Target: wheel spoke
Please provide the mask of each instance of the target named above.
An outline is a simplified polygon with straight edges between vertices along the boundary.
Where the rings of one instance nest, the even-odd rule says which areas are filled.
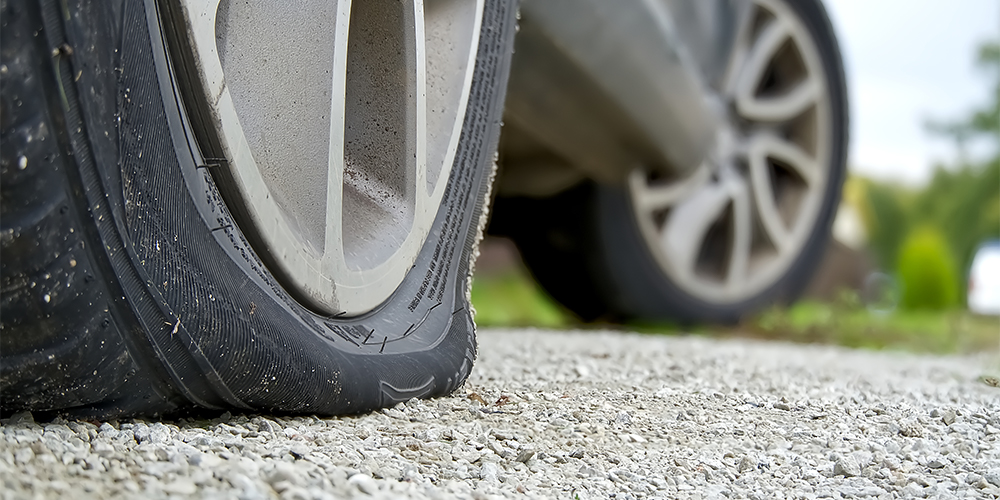
[[[414,123],[415,146],[414,151],[415,159],[414,172],[410,180],[411,184],[408,188],[415,199],[415,209],[418,214],[437,209],[431,201],[431,194],[428,190],[427,151],[427,61],[424,0],[412,0],[413,6],[412,12],[414,29],[411,43],[413,48],[412,63],[412,70],[414,74],[412,97],[414,101],[415,114]]]
[[[792,28],[780,20],[776,19],[771,21],[763,28],[747,54],[734,89],[737,111],[745,118],[758,121],[778,121],[791,119],[799,115],[816,102],[820,93],[820,86],[813,77],[808,77],[778,95],[772,96],[757,96],[759,86],[766,75],[778,52],[793,35]]]
[[[663,185],[648,185],[644,169],[636,169],[629,175],[629,182],[634,203],[642,210],[651,211],[666,209],[687,198],[690,194],[708,181],[712,175],[710,165],[704,164],[690,176],[680,181]]]
[[[765,156],[779,161],[793,170],[806,184],[811,185],[819,181],[819,166],[817,161],[796,144],[778,136],[772,133],[758,133],[749,140],[748,155],[756,155]]]
[[[732,189],[727,183],[708,183],[673,208],[668,217],[663,231],[660,236],[660,245],[677,271],[688,276],[694,275],[699,252],[712,225],[722,217],[732,201]]]
[[[777,151],[790,148],[774,147],[781,142],[769,135],[760,135],[751,141],[748,151],[748,159],[750,170],[751,184],[758,213],[765,231],[772,242],[780,253],[784,252],[790,242],[789,230],[782,219],[778,209],[777,202],[772,185],[769,158]]]
[[[742,2],[738,8],[738,19],[736,23],[736,32],[733,40],[733,46],[730,51],[723,79],[720,87],[724,95],[733,95],[745,60],[750,49],[749,40],[756,6],[751,2]]]
[[[791,35],[789,28],[785,23],[778,19],[772,19],[761,30],[746,53],[746,57],[738,70],[739,74],[735,91],[739,97],[753,95],[757,89],[757,86],[777,52]]]
[[[331,70],[331,103],[329,137],[327,188],[327,199],[325,221],[326,233],[326,251],[324,255],[324,268],[335,267],[334,262],[343,262],[343,235],[342,212],[345,144],[345,124],[347,85],[347,43],[350,24],[351,0],[339,0],[336,12],[334,51],[333,64]]]
[[[372,269],[390,260],[410,234],[417,211],[415,189],[418,173],[423,177],[425,155],[423,142],[425,101],[421,91],[425,86],[422,0],[367,0],[352,3],[351,26],[347,49],[344,143],[343,214],[342,222],[344,255],[348,269],[359,270]]]
[[[727,186],[732,198],[733,207],[733,227],[732,242],[727,269],[726,280],[727,288],[736,289],[746,280],[751,249],[752,235],[751,200],[750,191],[744,178],[734,173],[727,177]]]
[[[794,88],[778,96],[761,97],[740,95],[737,99],[738,112],[745,118],[760,121],[780,121],[792,119],[800,115],[812,106],[816,101],[820,92],[820,87],[812,78],[798,83]]]
[[[219,19],[212,22],[211,33],[217,30],[220,36],[211,38],[218,60],[219,100],[225,102],[219,114],[227,133],[230,148],[240,181],[252,194],[253,216],[264,226],[280,225],[284,216],[294,221],[295,228],[269,249],[275,253],[296,252],[316,259],[324,252],[326,187],[328,170],[325,159],[330,148],[328,130],[341,114],[330,115],[330,108],[336,104],[331,94],[331,71],[335,69],[336,37],[347,35],[337,30],[338,13],[350,8],[350,1],[334,3],[312,0],[290,9],[279,3],[260,1],[223,1],[218,6]],[[308,249],[293,250],[285,245],[288,236],[302,241]],[[284,215],[277,216],[272,204],[277,205]],[[284,43],[272,43],[280,35]],[[293,87],[297,92],[282,91]],[[207,28],[191,31],[199,33]]]

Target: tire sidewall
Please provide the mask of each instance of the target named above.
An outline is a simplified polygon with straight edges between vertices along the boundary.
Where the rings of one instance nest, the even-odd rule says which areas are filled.
[[[135,292],[154,296],[168,325],[158,325],[153,312],[141,312],[149,339],[189,399],[211,406],[278,411],[330,413],[359,412],[413,398],[450,393],[468,376],[475,354],[474,329],[467,297],[469,261],[478,238],[493,165],[509,65],[514,11],[511,0],[488,0],[486,4],[471,92],[452,172],[435,221],[412,269],[389,299],[368,314],[348,319],[318,315],[302,306],[281,288],[241,233],[200,154],[184,111],[169,57],[154,21],[148,23],[158,86],[133,83],[123,110],[122,160],[104,165],[120,164],[125,185],[120,202],[124,207],[123,238],[148,289]],[[157,136],[171,137],[173,154],[150,154],[166,151]],[[210,389],[197,391],[189,379],[202,379]],[[155,2],[146,1],[147,17]],[[123,43],[143,43],[141,37]],[[125,33],[142,27],[125,26]]]

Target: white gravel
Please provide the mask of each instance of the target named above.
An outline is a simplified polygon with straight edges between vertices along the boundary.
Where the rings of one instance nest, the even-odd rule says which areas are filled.
[[[937,357],[855,351],[827,347],[590,332],[560,333],[521,330],[480,332],[480,357],[469,383],[453,397],[409,403],[363,416],[332,418],[225,415],[213,421],[162,422],[135,420],[94,424],[77,421],[33,422],[28,414],[14,415],[0,426],[0,478],[3,498],[343,498],[490,498],[495,497],[582,498],[1000,498],[1000,390],[985,383],[981,376],[997,372],[997,356]]]

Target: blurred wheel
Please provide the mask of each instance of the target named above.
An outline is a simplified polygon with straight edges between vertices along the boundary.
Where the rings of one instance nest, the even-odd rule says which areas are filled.
[[[711,154],[690,176],[672,180],[639,168],[631,173],[626,189],[588,184],[548,200],[510,200],[510,204],[535,204],[531,211],[553,213],[552,204],[572,204],[561,211],[583,215],[586,224],[556,223],[534,242],[515,235],[529,265],[550,292],[585,320],[601,316],[690,321],[733,321],[769,303],[794,298],[807,283],[826,246],[844,174],[847,137],[847,99],[840,53],[828,19],[819,1],[754,0],[740,19],[727,67],[712,93],[720,120]],[[554,244],[545,242],[558,231],[564,244],[559,251]],[[563,286],[554,275],[570,276],[575,286]],[[559,263],[575,261],[574,270]],[[513,229],[525,235],[530,230]]]
[[[794,263],[803,257],[814,261],[823,250],[806,249],[807,243],[827,234],[829,215],[837,204],[842,167],[843,134],[835,134],[845,121],[834,115],[833,101],[843,107],[843,94],[836,94],[838,69],[824,69],[824,55],[839,65],[839,57],[828,49],[832,40],[824,40],[791,5],[776,0],[756,1],[736,37],[728,70],[719,94],[726,116],[717,135],[713,155],[690,177],[678,182],[661,182],[637,169],[629,180],[629,198],[644,242],[663,273],[679,291],[709,306],[705,309],[730,308],[724,316],[734,318],[746,307],[740,304],[758,301],[768,291],[789,274]],[[842,144],[833,144],[837,136]]]

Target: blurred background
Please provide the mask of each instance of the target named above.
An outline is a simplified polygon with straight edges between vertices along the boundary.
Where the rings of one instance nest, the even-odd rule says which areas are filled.
[[[741,336],[932,352],[979,352],[1000,350],[1000,305],[993,305],[1000,297],[984,298],[985,289],[1000,287],[1000,139],[1000,0],[965,0],[956,3],[937,0],[829,0],[825,3],[841,44],[850,94],[851,130],[848,176],[827,253],[803,297],[793,305],[773,307],[743,320],[739,325],[599,324],[595,327],[625,328],[654,333],[686,333]],[[483,243],[471,294],[480,326],[579,327],[580,321],[545,294],[528,273],[511,241],[489,236]],[[970,297],[979,294],[970,309]]]

